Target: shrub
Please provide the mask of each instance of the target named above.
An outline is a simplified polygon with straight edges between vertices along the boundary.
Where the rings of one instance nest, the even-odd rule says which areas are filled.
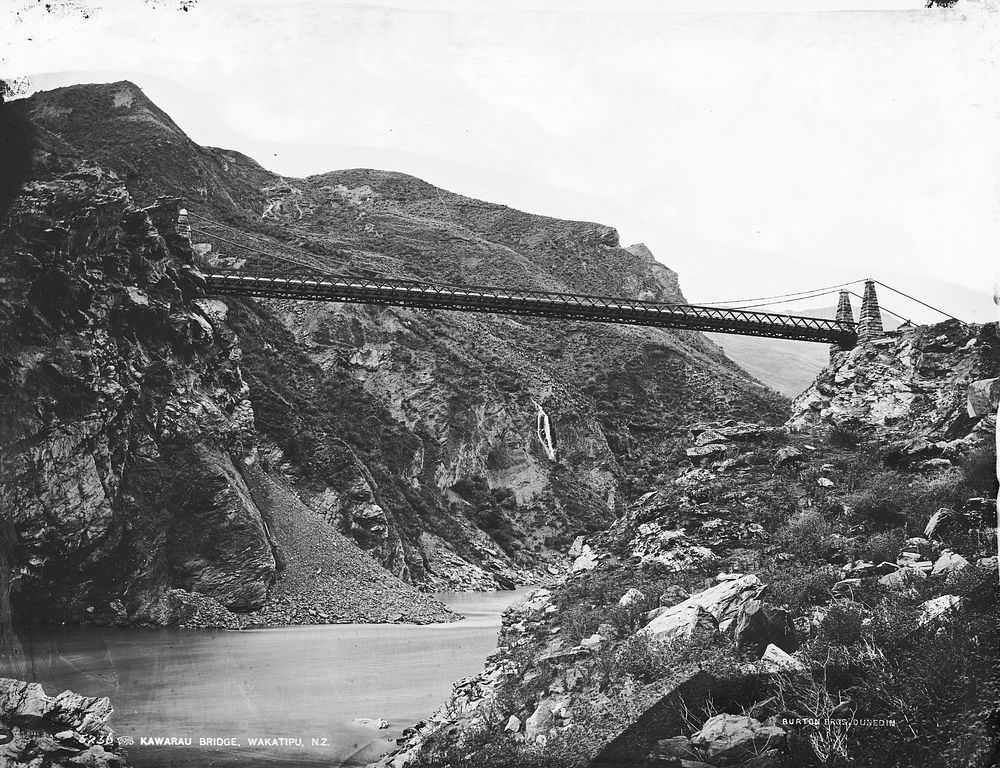
[[[902,499],[905,506],[908,535],[921,535],[931,515],[941,507],[960,508],[970,496],[975,495],[966,482],[962,472],[955,469],[927,478],[917,478],[903,490]]]
[[[869,481],[862,491],[849,500],[850,519],[854,522],[872,524],[877,526],[896,525],[906,520],[902,501],[905,494],[906,479],[896,472],[880,472],[869,476]]]
[[[861,605],[847,601],[837,601],[830,606],[820,625],[820,636],[830,644],[844,646],[850,646],[862,639],[864,610]]]
[[[667,676],[676,664],[676,650],[673,644],[642,634],[632,636],[619,644],[615,652],[615,668],[643,683],[649,683]]]
[[[864,679],[855,692],[859,706],[871,716],[896,720],[895,727],[859,729],[853,732],[852,755],[860,766],[895,768],[957,764],[986,766],[990,762],[967,762],[974,754],[990,751],[996,722],[996,703],[1000,698],[994,664],[1000,656],[1000,634],[995,631],[999,620],[995,576],[970,597],[970,606],[954,613],[936,629],[917,629],[909,612],[887,607],[877,629],[882,652],[871,656],[866,666]]]
[[[778,429],[770,432],[765,435],[763,442],[766,445],[774,447],[778,447],[786,445],[789,443],[789,434],[783,430]]]
[[[755,494],[756,498],[751,497],[744,502],[732,505],[734,513],[747,517],[760,524],[769,532],[774,532],[787,522],[797,509],[797,498],[793,485],[777,477],[771,477],[761,483]]]
[[[906,534],[903,528],[898,527],[885,531],[879,531],[874,533],[854,546],[850,553],[853,559],[859,559],[868,560],[876,564],[886,561],[895,563],[897,558],[905,543]]]
[[[859,432],[843,426],[833,426],[829,431],[827,435],[827,440],[828,444],[834,447],[852,449],[858,446],[863,441],[863,435]]]
[[[768,586],[768,597],[772,603],[786,605],[794,614],[812,606],[828,603],[831,597],[830,589],[839,579],[839,571],[836,567],[829,565],[818,567],[808,566],[789,567],[783,565],[767,570],[759,576]]]
[[[851,764],[848,755],[851,728],[838,722],[843,716],[834,710],[844,701],[839,692],[831,690],[827,676],[827,671],[825,667],[818,675],[803,673],[781,673],[774,676],[775,697],[781,709],[819,722],[789,729],[787,749],[794,766],[825,766],[829,768],[838,768]]]
[[[872,482],[873,476],[886,473],[883,455],[877,447],[867,443],[861,445],[845,459],[836,462],[839,472],[840,486],[847,492],[857,492],[865,490]]]
[[[833,531],[831,524],[816,510],[799,511],[775,534],[774,541],[777,546],[806,560],[817,560],[825,557]]]
[[[569,643],[577,644],[583,639],[592,635],[603,620],[603,612],[596,611],[594,606],[585,604],[578,604],[565,607],[560,614],[559,618],[563,639]]]
[[[774,451],[763,448],[756,448],[742,456],[750,467],[770,467],[774,461]]]

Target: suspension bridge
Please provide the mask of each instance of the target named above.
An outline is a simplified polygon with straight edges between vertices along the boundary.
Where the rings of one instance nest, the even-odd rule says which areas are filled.
[[[855,323],[846,284],[818,291],[704,305],[655,302],[629,298],[411,280],[338,274],[317,254],[293,246],[275,243],[191,213],[195,223],[191,224],[183,211],[178,226],[187,237],[193,233],[233,255],[201,268],[209,294],[397,306],[430,309],[503,314],[768,337],[830,344],[840,349],[850,349],[862,341],[882,335],[882,321],[874,281],[866,279],[860,319]],[[839,289],[840,299],[836,319],[757,311],[770,300],[804,296],[814,298]]]

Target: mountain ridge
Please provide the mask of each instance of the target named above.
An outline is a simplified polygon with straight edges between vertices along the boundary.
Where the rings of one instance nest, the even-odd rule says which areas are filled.
[[[196,311],[233,345],[253,416],[253,442],[265,473],[294,490],[300,502],[392,574],[423,589],[493,589],[528,582],[561,566],[561,548],[578,533],[604,527],[680,445],[683,424],[694,413],[726,418],[752,411],[779,422],[788,403],[758,384],[699,333],[357,305],[199,298]],[[122,82],[44,91],[8,105],[36,126],[35,174],[45,180],[76,166],[110,168],[136,205],[145,205],[166,233],[182,197],[191,214],[192,242],[170,241],[200,264],[261,264],[261,251],[305,250],[332,270],[401,278],[469,282],[684,301],[676,275],[639,245],[623,248],[612,226],[543,217],[453,193],[403,173],[353,168],[296,179],[275,175],[239,153],[197,146],[132,84]],[[557,448],[544,444],[537,424],[545,420]]]

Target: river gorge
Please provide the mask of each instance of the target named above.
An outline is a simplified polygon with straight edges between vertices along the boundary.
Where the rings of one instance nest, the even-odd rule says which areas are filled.
[[[522,590],[486,593],[439,593],[435,596],[466,618],[449,624],[350,624],[290,627],[240,631],[74,627],[30,627],[20,632],[33,679],[53,694],[67,688],[88,696],[110,696],[116,711],[110,723],[118,735],[135,740],[127,750],[132,765],[165,768],[193,766],[292,765],[359,766],[390,750],[403,729],[426,716],[448,698],[453,681],[481,670],[484,658],[495,648],[501,613],[527,593]],[[388,720],[389,728],[378,729],[378,719]]]

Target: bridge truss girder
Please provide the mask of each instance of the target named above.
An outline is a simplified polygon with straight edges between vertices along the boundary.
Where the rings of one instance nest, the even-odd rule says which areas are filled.
[[[856,323],[824,319],[682,304],[668,304],[619,298],[469,286],[462,287],[400,281],[375,281],[358,278],[321,275],[278,275],[229,270],[213,270],[205,274],[208,293],[216,294],[399,306],[428,309],[520,315],[567,320],[682,329],[835,344],[844,349],[852,348],[857,340]]]

